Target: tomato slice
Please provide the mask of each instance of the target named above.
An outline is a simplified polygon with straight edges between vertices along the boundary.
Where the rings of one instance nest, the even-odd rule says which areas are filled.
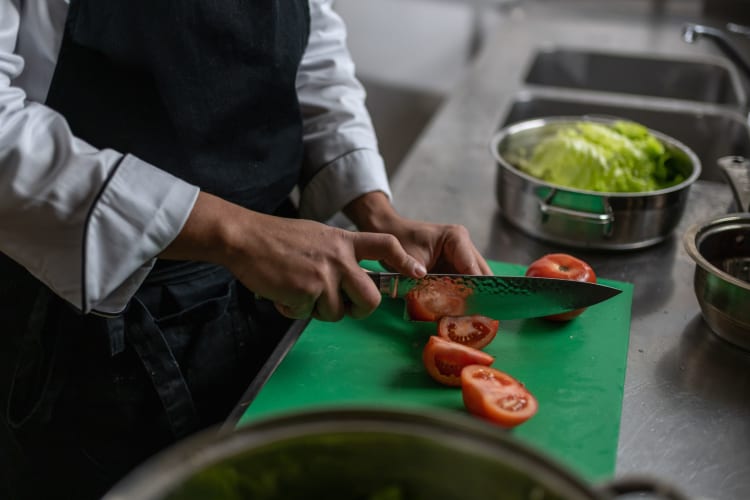
[[[548,254],[534,261],[527,269],[525,275],[532,277],[542,277],[575,280],[580,281],[596,282],[596,275],[592,267],[586,262],[571,255],[562,253],[556,253],[554,254]],[[544,316],[545,319],[556,321],[568,321],[578,316],[586,310],[582,308],[554,315]]]
[[[456,387],[461,386],[461,377],[462,369],[469,365],[477,365],[488,366],[493,363],[495,358],[491,355],[477,349],[443,339],[437,336],[431,336],[423,351],[423,363],[428,373],[433,379],[442,384]]]
[[[519,381],[507,374],[491,367],[479,364],[466,366],[461,373],[461,379],[462,395],[465,406],[470,413],[505,428],[512,428],[526,421],[536,414],[538,407],[537,399]]]
[[[488,345],[495,337],[499,327],[499,321],[482,315],[472,315],[470,316],[445,316],[440,319],[438,325],[438,335],[442,338],[478,349],[481,349]]]
[[[466,308],[466,298],[473,292],[470,288],[459,285],[448,279],[435,278],[425,280],[408,292],[405,298],[406,302],[407,313],[410,319],[416,321],[437,321],[444,316],[459,316],[464,315]]]

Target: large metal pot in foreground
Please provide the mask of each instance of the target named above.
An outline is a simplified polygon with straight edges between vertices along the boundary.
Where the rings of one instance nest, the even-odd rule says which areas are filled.
[[[589,117],[555,117],[520,122],[501,129],[492,139],[491,150],[498,165],[496,195],[504,216],[509,222],[530,235],[548,241],[579,248],[623,250],[647,247],[665,239],[673,232],[682,217],[690,186],[697,180],[701,172],[701,164],[695,153],[679,141],[653,130],[649,131],[664,144],[684,171],[685,180],[677,185],[656,191],[628,193],[600,192],[556,186],[522,172],[510,160],[521,151],[530,151],[543,139],[557,133],[561,128],[585,121],[611,125],[616,119]]]
[[[203,433],[187,440],[145,464],[115,487],[103,500],[206,500],[270,499],[383,500],[481,500],[486,499],[535,500],[610,499],[620,493],[643,491],[658,492],[661,498],[681,499],[679,493],[649,480],[625,480],[594,489],[562,467],[517,441],[501,429],[462,415],[434,410],[428,413],[360,408],[300,412],[258,421],[229,434]]]

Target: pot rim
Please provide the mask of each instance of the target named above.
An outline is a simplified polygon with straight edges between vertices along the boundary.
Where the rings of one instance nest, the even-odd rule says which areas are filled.
[[[339,434],[371,432],[380,432],[409,439],[444,439],[458,449],[471,444],[475,454],[503,462],[545,485],[591,500],[602,498],[600,491],[581,476],[545,453],[538,451],[501,429],[474,418],[447,411],[434,411],[426,412],[415,409],[351,405],[292,410],[269,415],[230,431],[205,430],[182,441],[150,458],[121,480],[101,500],[157,499],[163,497],[194,474],[223,460],[253,449],[262,449],[266,446],[306,437],[335,433]]]
[[[750,227],[750,213],[743,213],[738,212],[724,215],[692,225],[685,233],[683,237],[684,246],[687,252],[697,265],[705,271],[720,278],[724,281],[735,286],[750,292],[750,283],[735,277],[710,263],[701,253],[698,248],[698,242],[706,236],[714,233],[722,228],[734,226],[746,226]]]
[[[502,128],[494,134],[490,142],[491,153],[496,162],[503,168],[521,177],[530,182],[555,189],[584,194],[616,198],[632,198],[667,194],[683,190],[693,184],[699,177],[702,171],[702,166],[699,158],[689,147],[680,141],[661,132],[646,127],[649,132],[663,143],[669,146],[680,150],[688,157],[693,166],[693,170],[688,178],[678,184],[662,189],[651,191],[627,192],[616,192],[598,191],[575,188],[551,183],[525,173],[504,158],[499,152],[499,144],[508,138],[521,132],[538,128],[552,124],[575,123],[585,121],[603,124],[611,124],[618,121],[634,121],[625,118],[593,115],[582,115],[578,116],[568,115],[536,118],[513,123]]]

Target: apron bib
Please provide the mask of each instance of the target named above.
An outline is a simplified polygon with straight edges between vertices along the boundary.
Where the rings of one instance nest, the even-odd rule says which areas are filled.
[[[302,126],[295,85],[296,73],[310,31],[307,0],[221,0],[217,1],[183,0],[73,0],[57,65],[46,104],[64,114],[74,133],[95,146],[131,153],[211,193],[254,210],[271,213],[284,201],[298,180],[302,152]]]

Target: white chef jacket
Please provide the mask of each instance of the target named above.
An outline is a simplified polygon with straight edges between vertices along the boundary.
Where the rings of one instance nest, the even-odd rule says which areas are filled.
[[[97,149],[74,136],[62,116],[44,105],[57,60],[70,0],[0,0],[0,251],[16,261],[63,298],[85,312],[115,313],[122,310],[145,278],[159,253],[178,235],[195,202],[199,189],[124,151]],[[332,7],[333,0],[310,0],[311,27],[309,41],[297,77],[297,89],[304,119],[304,177],[312,180],[300,189],[300,216],[325,221],[358,195],[380,190],[391,196],[386,173],[369,116],[364,105],[364,90],[354,77],[354,66],[345,44],[345,26]]]

